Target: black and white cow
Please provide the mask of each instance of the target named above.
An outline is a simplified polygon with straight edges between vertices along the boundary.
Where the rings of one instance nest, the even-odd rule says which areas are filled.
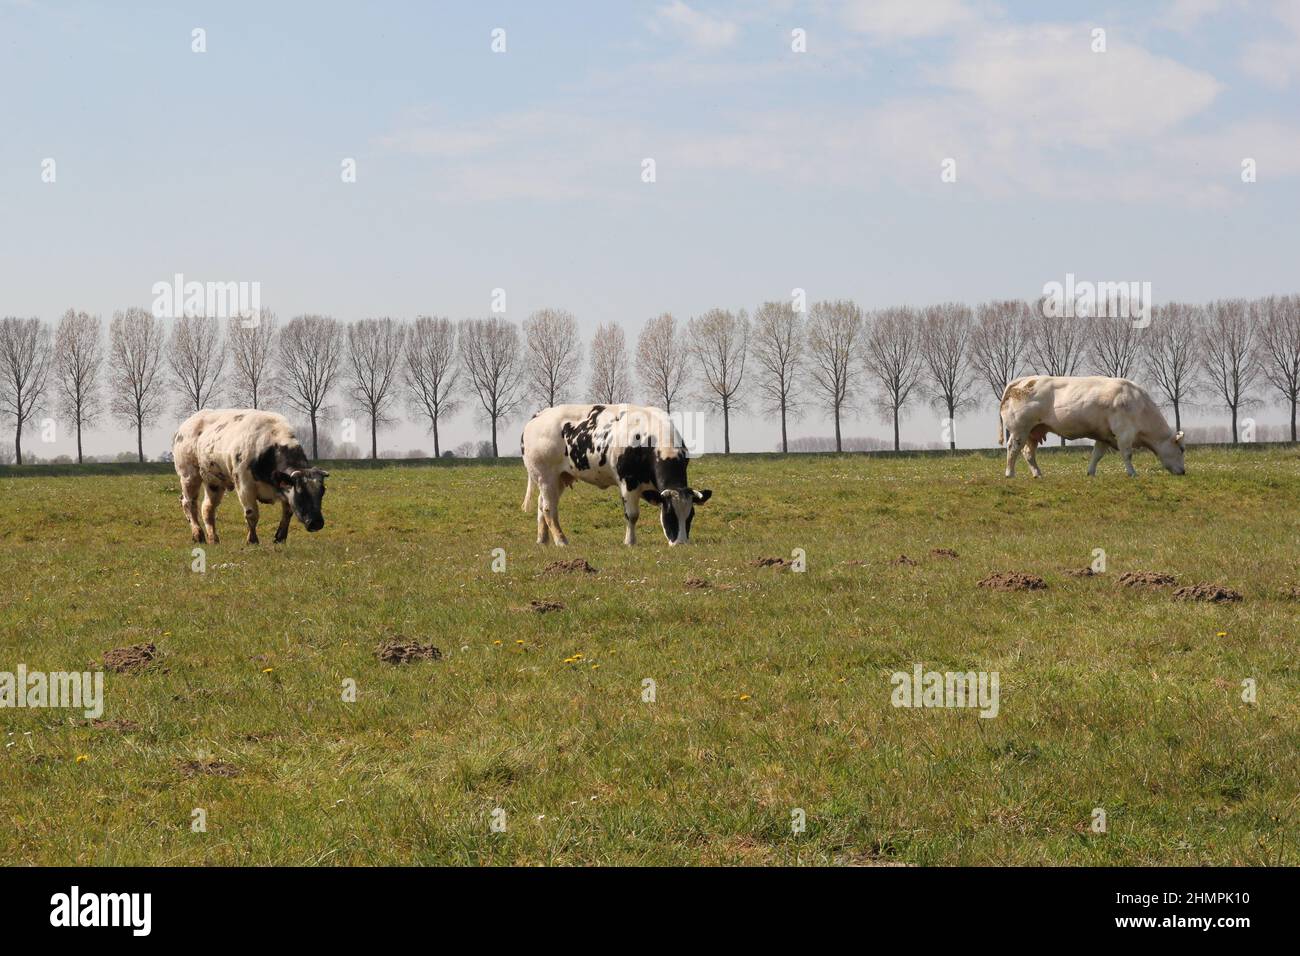
[[[218,543],[214,515],[226,491],[235,491],[243,506],[247,527],[247,543],[258,544],[257,528],[260,503],[281,505],[281,520],[274,539],[277,543],[286,540],[292,515],[296,515],[310,533],[321,529],[325,522],[320,510],[327,472],[310,466],[303,449],[287,420],[280,415],[251,408],[197,411],[180,426],[173,440],[174,465],[181,482],[181,507],[190,523],[193,542]],[[197,497],[200,487],[204,489],[201,526],[199,520]]]
[[[561,492],[578,479],[601,488],[617,485],[622,496],[626,527],[624,544],[635,545],[640,499],[659,506],[662,527],[670,545],[687,543],[695,506],[710,500],[711,490],[693,490],[687,482],[687,451],[666,412],[657,408],[625,404],[611,405],[557,405],[536,413],[524,429],[520,445],[529,481],[521,509],[528,512],[534,488],[538,489],[537,524],[539,545],[551,539],[560,547],[568,543],[558,521],[558,502]]]

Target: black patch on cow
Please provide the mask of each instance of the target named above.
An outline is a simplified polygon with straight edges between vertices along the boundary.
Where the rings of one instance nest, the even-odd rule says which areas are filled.
[[[272,445],[264,449],[253,461],[251,467],[252,474],[257,481],[274,485],[273,475],[276,470],[289,471],[296,469],[304,469],[308,467],[307,457],[300,445]]]
[[[594,435],[596,428],[596,420],[606,406],[594,405],[582,421],[575,423],[565,422],[561,430],[566,446],[567,455],[576,468],[580,471],[590,470],[590,455],[595,447]]]
[[[677,540],[678,534],[678,521],[675,509],[671,501],[665,500],[661,507],[662,519],[662,523],[667,537],[670,542]]]
[[[694,514],[694,507],[692,507],[687,515],[685,527],[687,539],[689,537]]]
[[[624,449],[615,461],[615,472],[621,484],[630,489],[634,489],[646,484],[655,485],[654,451],[644,447],[629,447]]]

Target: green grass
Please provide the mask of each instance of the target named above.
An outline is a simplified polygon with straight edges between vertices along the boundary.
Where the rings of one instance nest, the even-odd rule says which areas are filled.
[[[617,494],[579,485],[561,501],[568,551],[536,547],[534,517],[518,511],[526,482],[518,461],[444,468],[332,466],[324,532],[310,536],[296,523],[286,544],[248,546],[235,500],[222,505],[222,544],[207,547],[207,573],[195,573],[175,477],[154,469],[83,475],[0,477],[0,670],[81,668],[114,647],[152,640],[163,656],[143,674],[107,674],[105,718],[132,721],[136,729],[94,728],[73,711],[0,709],[0,821],[0,860],[10,864],[762,863],[1065,864],[1296,864],[1300,803],[1300,678],[1296,650],[1297,604],[1279,593],[1300,583],[1296,559],[1300,457],[1293,448],[1252,451],[1191,450],[1188,477],[1173,479],[1142,455],[1138,481],[1125,480],[1115,457],[1089,482],[1083,454],[1043,454],[1044,481],[1004,481],[995,457],[711,456],[692,464],[692,480],[715,495],[697,514],[692,547],[669,550],[649,509],[642,512],[641,545],[625,550]],[[890,706],[891,672],[926,669],[1000,672],[1000,715]],[[1183,583],[1225,583],[1246,595],[1241,605],[1197,605],[1118,586],[1123,570],[1171,571]],[[444,659],[397,666],[376,659],[376,646],[392,636],[437,644]],[[1042,574],[1047,591],[998,594],[975,584],[996,569]],[[751,567],[751,560],[806,549],[807,573]],[[600,570],[589,576],[541,573],[547,561],[580,556]],[[184,774],[184,762],[214,758],[234,766],[236,777]],[[1094,547],[1108,551],[1109,573],[1084,580],[1063,573],[1090,564]],[[565,610],[541,615],[522,609],[534,598],[564,602]],[[1106,808],[1108,833],[1088,832],[1093,807]],[[190,832],[192,809],[206,809],[207,833]],[[1243,679],[1257,680],[1258,703],[1241,701]],[[505,548],[507,573],[492,573],[492,549]],[[806,811],[807,831],[791,833],[791,809]],[[642,703],[642,679],[656,681],[657,702]],[[490,832],[495,807],[506,811],[506,832]],[[355,704],[340,700],[346,678],[359,687]],[[958,560],[929,556],[932,548],[955,548]],[[707,591],[686,588],[689,576],[710,580]]]

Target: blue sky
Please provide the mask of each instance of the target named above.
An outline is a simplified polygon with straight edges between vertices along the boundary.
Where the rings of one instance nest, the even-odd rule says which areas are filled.
[[[1188,0],[1134,4],[930,2],[750,3],[89,3],[0,0],[0,312],[54,319],[68,306],[104,314],[149,302],[151,285],[180,271],[191,279],[260,281],[263,301],[283,318],[312,310],[340,317],[487,314],[492,289],[506,288],[511,319],[548,305],[573,310],[585,328],[616,319],[633,338],[644,320],[666,310],[684,319],[713,307],[748,308],[803,287],[811,299],[852,297],[865,307],[1031,296],[1067,272],[1098,279],[1151,281],[1156,301],[1293,292],[1300,235],[1300,3]],[[738,448],[769,449],[775,434],[757,414],[740,423]],[[936,415],[918,406],[905,438],[936,441]],[[415,426],[381,437],[382,447],[429,446]],[[128,435],[104,425],[92,451],[128,447]],[[847,431],[884,436],[887,428],[865,411]],[[957,183],[940,182],[940,162],[956,159]],[[341,182],[340,162],[356,158],[357,183]],[[656,159],[657,182],[640,181],[642,158]],[[795,433],[828,434],[829,427],[812,416]],[[453,428],[455,441],[478,432],[466,415]],[[1244,157],[1256,159],[1258,181],[1240,181]],[[191,52],[193,28],[206,30],[207,53]],[[807,31],[807,53],[790,50],[794,28]],[[491,52],[492,29],[506,30],[506,53]],[[57,161],[57,182],[41,182],[43,159]],[[1091,52],[1093,29],[1106,30],[1106,53]]]

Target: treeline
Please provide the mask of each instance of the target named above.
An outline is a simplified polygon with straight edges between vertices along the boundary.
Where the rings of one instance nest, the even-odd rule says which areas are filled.
[[[170,411],[181,418],[200,408],[225,405],[274,409],[306,424],[315,458],[323,445],[322,423],[340,406],[369,425],[370,457],[379,457],[378,433],[405,413],[426,427],[440,456],[440,429],[469,404],[489,427],[491,442],[467,443],[461,451],[498,455],[498,428],[523,411],[571,401],[641,401],[672,411],[691,400],[720,412],[725,452],[729,452],[732,418],[753,410],[780,422],[782,451],[791,450],[790,425],[812,409],[826,414],[834,424],[834,449],[844,450],[843,424],[852,413],[869,406],[893,425],[893,448],[900,448],[900,422],[913,405],[925,401],[942,414],[944,442],[956,448],[955,420],[985,400],[999,401],[1008,382],[1024,374],[1095,374],[1136,379],[1171,411],[1180,430],[1184,410],[1200,397],[1231,414],[1231,441],[1238,441],[1240,412],[1270,399],[1289,408],[1291,441],[1295,441],[1300,393],[1300,295],[1154,306],[1147,325],[1130,318],[1046,316],[1041,302],[992,301],[973,308],[957,303],[866,312],[850,300],[822,301],[802,310],[792,302],[765,302],[752,312],[714,309],[683,322],[666,313],[645,321],[631,349],[618,322],[600,324],[585,347],[572,313],[544,308],[518,324],[502,317],[459,321],[425,315],[408,322],[386,317],[345,322],[321,315],[299,315],[282,324],[271,311],[227,320],[190,315],[168,321],[138,307],[115,313],[105,329],[100,317],[69,309],[53,327],[37,318],[0,319],[0,415],[14,426],[14,458],[21,465],[24,434],[52,407],[76,436],[78,462],[83,460],[82,433],[108,417],[135,432],[137,457],[144,461],[143,433]]]

